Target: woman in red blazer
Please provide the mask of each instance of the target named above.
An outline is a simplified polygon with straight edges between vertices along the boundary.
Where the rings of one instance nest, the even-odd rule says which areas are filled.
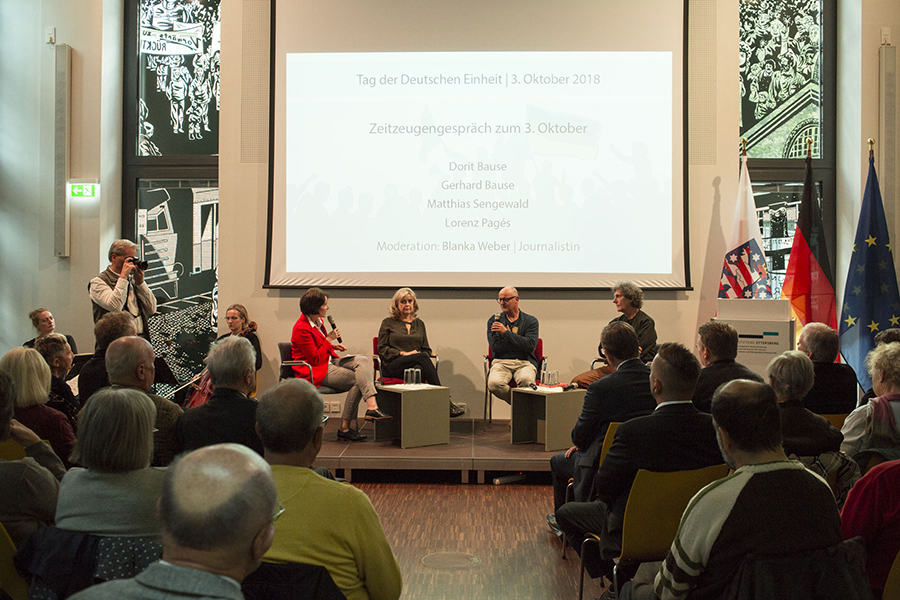
[[[364,398],[367,405],[366,418],[374,420],[392,418],[378,408],[375,396],[374,376],[370,360],[362,355],[338,356],[337,351],[346,351],[345,347],[336,341],[341,335],[337,328],[327,333],[324,322],[328,309],[328,298],[320,288],[310,288],[300,300],[301,315],[293,327],[291,342],[293,359],[308,362],[312,369],[312,384],[316,386],[322,385],[348,393],[343,410],[341,426],[337,438],[352,441],[362,441],[367,437],[350,428],[351,421],[356,419],[359,401]],[[310,380],[310,370],[304,366],[293,366],[297,377]]]

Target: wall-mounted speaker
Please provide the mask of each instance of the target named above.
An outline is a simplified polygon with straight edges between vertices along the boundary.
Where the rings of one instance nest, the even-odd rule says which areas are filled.
[[[57,257],[70,257],[70,209],[66,188],[70,170],[69,151],[70,147],[71,89],[71,47],[66,44],[55,45],[55,95],[54,160],[54,252]]]

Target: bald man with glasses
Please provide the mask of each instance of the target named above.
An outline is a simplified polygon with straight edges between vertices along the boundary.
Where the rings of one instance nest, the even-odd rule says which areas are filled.
[[[515,287],[504,287],[498,295],[500,311],[487,321],[487,336],[493,359],[488,378],[488,388],[490,392],[507,403],[511,403],[510,381],[514,379],[519,387],[526,386],[535,382],[538,362],[534,352],[539,336],[539,324],[536,318],[519,310],[519,295]]]

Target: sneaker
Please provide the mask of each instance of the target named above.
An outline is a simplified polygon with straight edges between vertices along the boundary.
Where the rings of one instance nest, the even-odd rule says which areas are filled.
[[[384,413],[381,409],[377,408],[375,409],[370,409],[366,411],[365,416],[366,420],[376,420],[389,419],[394,418],[386,413]]]
[[[461,416],[465,414],[465,410],[451,402],[450,405],[450,418],[456,418]]]
[[[353,442],[358,441],[362,441],[368,438],[367,436],[359,433],[358,430],[350,429],[346,431],[338,430],[337,435],[338,440],[345,440]]]

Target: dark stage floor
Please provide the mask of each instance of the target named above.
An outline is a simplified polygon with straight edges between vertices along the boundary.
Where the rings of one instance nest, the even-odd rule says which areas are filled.
[[[493,420],[484,432],[482,420],[451,420],[449,444],[403,449],[389,441],[373,442],[373,427],[370,423],[361,431],[370,438],[362,442],[337,441],[336,434],[340,419],[330,419],[326,425],[325,441],[316,461],[316,466],[323,466],[333,470],[336,475],[352,481],[353,470],[459,471],[461,483],[469,483],[470,472],[476,471],[478,483],[485,483],[485,472],[513,473],[526,472],[550,472],[549,459],[555,452],[545,452],[543,444],[510,444],[509,420]]]

